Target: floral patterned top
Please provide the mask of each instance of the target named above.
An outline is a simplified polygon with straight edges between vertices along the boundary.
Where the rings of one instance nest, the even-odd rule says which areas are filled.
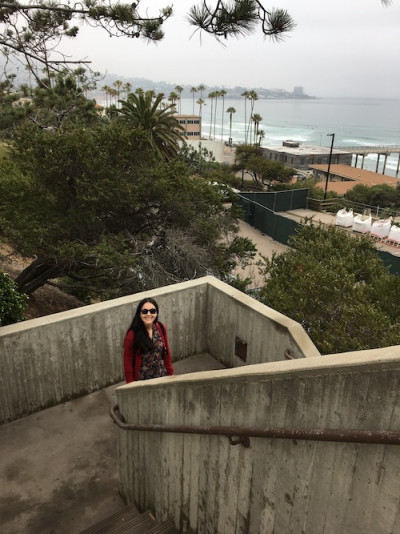
[[[165,347],[158,328],[153,325],[153,340],[154,348],[150,351],[142,355],[142,360],[138,380],[144,380],[165,376],[168,374],[164,364],[164,357]]]

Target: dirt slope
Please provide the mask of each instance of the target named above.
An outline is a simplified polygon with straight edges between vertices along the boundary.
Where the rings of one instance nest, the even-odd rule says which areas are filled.
[[[84,305],[80,300],[59,290],[59,289],[47,284],[33,293],[29,299],[25,314],[28,319],[31,319],[80,307]],[[14,279],[31,261],[29,258],[25,258],[16,253],[9,245],[0,242],[0,269],[7,273]]]

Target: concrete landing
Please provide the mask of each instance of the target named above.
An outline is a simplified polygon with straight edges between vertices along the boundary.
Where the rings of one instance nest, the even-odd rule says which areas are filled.
[[[109,415],[110,408],[115,404],[115,390],[121,383],[20,419],[0,427],[0,532],[6,534],[75,534],[117,511],[125,504],[118,492],[117,455],[117,429]],[[209,354],[201,354],[174,364],[176,374],[222,368]]]
[[[202,353],[197,355],[192,356],[178,362],[174,363],[174,372],[176,375],[180,375],[188,373],[205,371],[208,370],[216,370],[226,368],[215,359],[207,353]]]

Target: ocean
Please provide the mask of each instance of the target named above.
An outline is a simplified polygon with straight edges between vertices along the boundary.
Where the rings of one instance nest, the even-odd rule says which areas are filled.
[[[328,134],[335,134],[334,147],[355,146],[400,146],[400,99],[317,98],[313,99],[260,99],[255,101],[253,113],[259,114],[262,118],[259,128],[266,132],[261,146],[280,146],[284,140],[294,140],[306,145],[313,145],[330,147],[332,139]],[[224,97],[224,116],[222,116],[222,99],[218,98],[216,115],[215,138],[229,140],[229,114],[225,111],[230,107],[237,109],[232,118],[232,142],[245,142],[245,109],[244,98],[232,99]],[[202,133],[208,138],[210,131],[211,101],[203,96],[207,105],[203,105],[202,122]],[[387,161],[385,173],[395,177],[399,154],[393,154]],[[181,98],[180,109],[181,114],[193,114],[193,98]],[[373,153],[365,158],[364,168],[375,172],[377,156]],[[382,172],[384,159],[381,155],[378,172]],[[250,113],[250,101],[247,101],[247,121]],[[194,108],[195,115],[199,113],[199,106],[195,103]],[[195,101],[199,98],[199,92],[195,96]],[[214,125],[211,132],[214,137]]]

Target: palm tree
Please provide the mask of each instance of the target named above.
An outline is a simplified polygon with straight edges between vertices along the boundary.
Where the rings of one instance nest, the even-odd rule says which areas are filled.
[[[109,94],[110,88],[108,85],[104,85],[102,88],[105,94],[105,107],[109,107],[108,96],[109,98],[110,92]]]
[[[179,114],[181,114],[181,93],[183,92],[184,88],[182,86],[178,85],[176,87],[175,85],[175,90],[178,94],[178,98],[177,99],[179,102]]]
[[[192,92],[193,106],[193,116],[195,113],[195,94],[198,90],[197,87],[192,86],[190,90]]]
[[[259,136],[258,146],[261,146],[261,142],[264,137],[265,137],[265,133],[264,130],[260,129],[262,130],[258,130],[258,138]]]
[[[179,98],[177,93],[173,91],[169,93],[168,99],[171,103],[175,113],[176,113],[176,108],[175,104],[178,99]]]
[[[130,82],[126,82],[123,87],[123,89],[126,95],[126,99],[127,99],[129,94],[132,87],[132,84]]]
[[[249,92],[248,91],[244,91],[241,95],[245,100],[245,143],[247,143],[247,100],[249,96]]]
[[[181,134],[184,130],[174,116],[174,108],[173,104],[164,109],[160,109],[159,106],[163,96],[159,94],[154,98],[154,91],[147,91],[142,94],[130,94],[129,101],[119,101],[123,105],[119,111],[120,120],[136,128],[140,128],[147,133],[150,145],[163,159],[170,160],[176,156],[180,148],[180,143],[184,140]]]
[[[116,95],[117,103],[118,103],[120,98],[121,88],[123,87],[123,83],[121,80],[117,80],[113,83],[113,87],[114,85],[116,91]]]
[[[200,125],[200,129],[202,126],[202,106],[206,104],[204,99],[201,98],[196,101],[196,102],[199,106]],[[200,139],[201,137],[201,129],[200,131]]]
[[[158,94],[162,94],[160,93],[155,93],[157,92],[153,89],[149,90],[147,90],[146,93],[147,93],[152,97],[150,98],[154,99],[160,95]],[[163,98],[162,96],[161,98]]]
[[[208,98],[212,99],[211,100],[211,113],[210,124],[209,139],[211,139],[213,119],[213,99],[215,98],[216,94],[216,92],[215,91],[208,93]]]
[[[251,102],[251,107],[249,120],[248,129],[248,139],[250,143],[251,141],[251,130],[252,120],[254,108],[255,101],[259,99],[258,95],[257,95],[256,91],[252,90],[248,92],[248,98]]]
[[[216,125],[217,107],[218,97],[221,96],[221,92],[219,91],[215,91],[215,101],[214,118],[214,125],[213,130],[214,140],[216,137]]]
[[[205,85],[201,84],[198,86],[198,90],[200,93],[200,99],[204,98],[203,97],[203,90],[204,92],[206,88]]]
[[[252,115],[252,120],[254,124],[254,144],[257,144],[257,138],[259,134],[258,129],[259,131],[259,125],[262,120],[262,117],[258,114],[256,113]]]
[[[236,114],[236,109],[233,107],[229,107],[226,111],[230,116],[230,122],[229,139],[229,143],[231,147],[232,141],[232,117],[235,112]]]
[[[223,140],[223,134],[224,116],[224,97],[227,93],[227,91],[223,90],[222,89],[219,93],[222,98],[222,113],[221,130],[221,143]]]
[[[110,101],[110,107],[113,103],[116,106],[117,101],[116,100],[118,93],[119,92],[115,89],[111,88],[109,89]],[[114,103],[113,101],[114,99]]]

